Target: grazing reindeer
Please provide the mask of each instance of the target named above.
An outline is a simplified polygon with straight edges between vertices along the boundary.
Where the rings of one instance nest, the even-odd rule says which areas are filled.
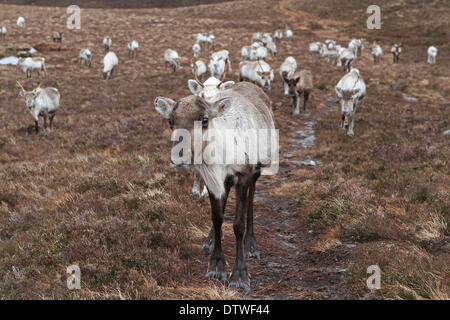
[[[111,78],[114,70],[116,66],[117,66],[119,61],[117,56],[113,51],[109,51],[104,57],[103,62],[104,65],[103,72],[104,79],[107,80]]]
[[[430,46],[427,51],[428,57],[427,62],[430,64],[435,64],[436,62],[436,57],[438,53],[438,49],[436,47],[432,46]]]
[[[62,32],[58,32],[56,31],[52,33],[52,38],[53,42],[60,42],[60,43],[62,42],[63,34]]]
[[[363,50],[364,50],[364,43],[363,39],[353,39],[349,42],[348,47],[351,50],[357,59],[359,53],[360,56],[361,55]]]
[[[276,43],[278,43],[282,40],[283,36],[283,34],[282,30],[277,29],[274,33],[274,38]]]
[[[398,44],[393,44],[395,45],[391,48],[391,52],[393,55],[393,62],[394,64],[398,64],[400,55],[402,52],[402,43]]]
[[[198,58],[201,50],[201,48],[200,44],[196,43],[195,43],[192,48],[193,52],[193,54],[194,58]]]
[[[84,60],[84,65],[87,66],[91,67],[92,58],[92,54],[90,50],[88,49],[81,49],[79,56],[79,58],[80,66],[83,62]]]
[[[131,40],[127,45],[128,50],[130,59],[131,58],[133,58],[137,57],[138,53],[139,44],[138,43],[136,40]]]
[[[228,65],[228,71],[231,72],[231,63],[229,57],[229,51],[227,50],[221,50],[211,54],[208,66],[211,76],[215,77],[218,79],[222,78],[222,76],[225,72],[225,66]]]
[[[40,71],[43,71],[45,76],[47,76],[47,72],[45,64],[45,58],[41,57],[29,57],[27,58],[19,58],[17,64],[18,68],[22,69],[22,71],[26,73],[27,77],[27,79],[32,77],[32,72],[35,71],[37,72],[38,76],[40,76]]]
[[[221,243],[223,218],[226,204],[231,187],[235,184],[236,196],[236,208],[233,226],[236,242],[236,258],[229,282],[229,287],[250,290],[250,283],[245,257],[253,257],[260,258],[256,245],[253,227],[253,205],[256,181],[275,161],[277,150],[269,143],[260,144],[262,149],[257,152],[246,151],[245,161],[237,165],[234,161],[212,161],[208,158],[202,159],[201,164],[195,164],[195,169],[199,172],[208,188],[214,232],[214,243],[210,258],[206,277],[225,281],[227,277],[225,270],[225,261]],[[186,130],[194,137],[194,126],[199,127],[197,121],[201,122],[202,134],[206,137],[202,144],[202,150],[216,150],[222,154],[229,148],[241,148],[245,145],[258,145],[257,139],[261,136],[257,134],[246,139],[243,132],[249,130],[270,132],[270,139],[275,128],[268,96],[258,87],[249,83],[239,83],[217,94],[215,103],[209,103],[202,98],[193,95],[183,98],[176,102],[169,98],[157,97],[154,103],[157,111],[165,118],[169,120],[170,127],[175,131]],[[178,168],[184,168],[192,166],[190,159],[194,158],[194,147],[191,147],[190,158],[183,155],[183,160],[175,159],[177,163],[172,159],[172,165]],[[195,145],[193,140],[190,145]]]
[[[293,35],[293,31],[286,26],[285,32],[285,36],[287,40],[288,40],[292,39]]]
[[[277,47],[275,43],[273,42],[267,42],[266,44],[266,48],[267,48],[271,56],[276,56],[277,52]]]
[[[3,27],[0,27],[0,33],[2,37],[3,40],[5,40],[6,36],[7,30],[5,26],[1,26]]]
[[[21,84],[17,80],[17,83],[21,89],[20,96],[24,98],[26,103],[26,106],[35,121],[35,130],[37,134],[39,131],[39,116],[44,117],[44,128],[47,129],[47,124],[49,118],[50,121],[49,125],[51,130],[54,117],[56,113],[59,108],[60,98],[60,94],[58,89],[50,87],[42,88],[38,87],[32,91],[26,91]]]
[[[18,18],[16,23],[19,28],[23,28],[25,25],[25,20],[22,16],[18,16],[20,17]]]
[[[371,48],[371,52],[373,56],[374,61],[374,65],[380,64],[379,63],[383,52],[381,47],[377,44],[373,44],[375,45]]]
[[[343,68],[344,71],[349,72],[351,68],[351,65],[356,58],[356,57],[353,51],[347,48],[344,48],[339,55],[339,59],[338,64],[339,65]],[[338,47],[337,45],[336,48]]]
[[[216,79],[218,78],[212,77],[208,78],[204,83],[199,80],[200,71],[197,62],[202,62],[204,66],[204,63],[201,61],[197,61],[195,65],[193,65],[193,72],[195,80],[193,79],[188,80],[188,86],[190,90],[193,95],[198,96],[204,99],[209,103],[215,102],[215,98],[220,91],[229,88],[236,82],[232,81],[225,81],[226,77],[226,66],[221,80]],[[201,181],[200,177],[196,173],[194,170],[194,182],[192,190],[192,194],[202,197],[207,194],[206,184],[200,194],[200,187]],[[202,248],[202,249],[207,250],[210,246],[212,239],[210,235]],[[206,65],[205,68],[205,73],[206,71]]]
[[[263,34],[260,32],[255,32],[257,33],[253,33],[252,38],[252,42],[259,41],[261,42],[263,38]]]
[[[284,93],[287,96],[289,93],[289,87],[288,83],[290,78],[292,77],[295,72],[297,68],[297,63],[294,57],[290,56],[288,56],[281,65],[279,71],[281,79],[282,77]]]
[[[191,59],[191,64],[190,64],[192,72],[193,72],[194,76],[196,76],[202,78],[203,78],[203,75],[205,75],[207,70],[206,64],[203,59],[199,59],[194,62]]]
[[[274,74],[273,70],[267,62],[258,60],[259,61],[240,61],[240,81],[249,81],[259,85],[262,89],[266,92],[271,89],[271,83],[274,78]]]
[[[103,40],[102,42],[105,49],[105,52],[108,52],[109,51],[112,44],[112,39],[108,36],[106,36]]]
[[[167,68],[170,67],[172,68],[172,73],[175,73],[176,71],[180,66],[180,61],[181,57],[178,55],[177,51],[171,49],[167,49],[164,54],[165,65],[165,69],[167,73]]]
[[[350,72],[343,76],[335,87],[337,97],[341,104],[341,130],[348,130],[347,134],[353,136],[354,134],[354,117],[357,105],[362,102],[365,96],[366,92],[366,87],[358,69],[352,68]],[[351,122],[349,127],[349,116]]]
[[[295,119],[299,117],[300,109],[300,99],[303,94],[303,107],[304,117],[307,117],[306,111],[307,103],[310,93],[313,88],[313,77],[311,71],[307,70],[302,70],[295,73],[288,81],[289,93],[293,98],[292,115]]]

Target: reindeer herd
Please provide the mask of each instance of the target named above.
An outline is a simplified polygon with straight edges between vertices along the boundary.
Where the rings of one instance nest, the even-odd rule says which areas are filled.
[[[285,25],[285,30],[278,29],[273,33],[254,32],[250,45],[242,47],[240,53],[242,60],[239,64],[239,82],[226,81],[227,73],[232,71],[230,53],[225,49],[213,52],[216,45],[216,37],[211,33],[207,34],[199,33],[195,35],[190,62],[193,78],[188,80],[188,88],[192,94],[178,100],[167,97],[157,97],[154,101],[156,111],[167,120],[173,132],[182,129],[194,135],[195,123],[199,123],[203,138],[208,136],[213,129],[220,136],[213,139],[203,139],[202,151],[214,147],[220,149],[226,144],[239,148],[244,144],[257,145],[256,137],[249,137],[245,142],[242,138],[244,130],[275,130],[275,124],[271,101],[267,94],[274,82],[275,72],[266,59],[278,54],[277,48],[282,40],[292,41],[294,32]],[[234,185],[236,192],[236,208],[233,228],[236,239],[236,259],[229,281],[229,287],[250,290],[250,281],[245,260],[251,257],[261,259],[257,249],[253,226],[253,205],[256,181],[276,160],[271,145],[262,145],[264,150],[256,155],[248,154],[243,164],[207,162],[204,158],[201,163],[192,164],[194,145],[190,148],[191,156],[175,163],[171,158],[171,167],[183,169],[195,168],[192,193],[199,196],[209,195],[211,209],[212,227],[202,249],[211,251],[206,277],[227,281],[225,270],[226,263],[222,249],[222,227],[225,209],[230,190]],[[364,100],[366,87],[359,70],[352,67],[353,62],[362,55],[365,39],[352,39],[347,46],[341,46],[334,40],[328,39],[323,42],[315,42],[308,45],[311,58],[318,56],[342,69],[345,73],[334,88],[341,107],[341,130],[347,130],[347,135],[354,135],[354,123],[356,107]],[[292,117],[299,118],[301,102],[303,98],[303,115],[307,116],[307,104],[313,88],[313,71],[299,67],[294,56],[287,56],[279,68],[279,75],[282,82],[284,95],[292,97]],[[60,103],[60,95],[57,88],[38,88],[27,92],[17,80],[26,105],[35,122],[35,132],[39,133],[39,116],[44,118],[44,128],[51,127]],[[102,71],[105,80],[110,79],[119,63],[117,55],[111,49],[113,40],[107,36],[102,41],[105,52]],[[39,77],[41,70],[46,75],[45,57],[28,57],[18,59],[17,65],[30,79],[35,71]],[[189,59],[180,56],[177,51],[167,48],[163,57],[166,71],[177,72],[182,63]],[[91,68],[93,54],[89,48],[81,48],[78,58],[79,63]],[[132,39],[127,45],[129,59],[137,58],[139,43]],[[398,63],[403,48],[400,42],[391,48],[394,63]],[[383,52],[380,46],[374,42],[371,51],[376,66]],[[428,64],[436,63],[437,48],[431,46],[428,50]],[[52,37],[55,42],[62,43],[62,32],[53,32]],[[7,27],[0,27],[1,39],[6,40]],[[211,52],[208,61],[199,58],[203,51]],[[16,26],[23,28],[26,20],[20,16]],[[226,133],[233,129],[237,134],[231,136]],[[209,71],[210,76],[203,81]]]

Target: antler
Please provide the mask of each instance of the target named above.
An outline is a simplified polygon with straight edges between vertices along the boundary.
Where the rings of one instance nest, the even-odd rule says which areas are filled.
[[[204,84],[198,79],[197,70],[197,66],[195,62],[193,63],[194,73],[194,77],[198,84],[203,88],[204,88]]]
[[[23,92],[27,92],[26,91],[23,86],[18,82],[20,81],[16,81],[19,86],[22,90]]]
[[[221,84],[225,81],[227,73],[228,59],[228,57],[225,62],[224,68],[224,72],[222,76],[222,78],[220,82],[217,86],[217,88],[220,88]]]

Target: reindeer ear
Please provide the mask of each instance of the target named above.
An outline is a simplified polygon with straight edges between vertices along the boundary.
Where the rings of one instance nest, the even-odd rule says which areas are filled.
[[[220,85],[220,89],[227,89],[231,87],[231,86],[235,84],[235,82],[233,81],[227,81],[225,82]]]
[[[190,90],[193,95],[197,95],[201,92],[202,88],[199,83],[196,80],[190,79],[188,81],[188,86]]]
[[[20,91],[19,94],[20,97],[25,97],[25,92],[24,91]]]
[[[161,97],[157,97],[154,102],[155,108],[164,118],[168,119],[173,110],[174,104],[175,106],[175,101],[169,98]]]
[[[219,116],[220,114],[225,112],[231,107],[232,103],[232,98],[230,97],[226,97],[228,98],[223,98],[219,100],[212,104],[210,110],[211,116]]]

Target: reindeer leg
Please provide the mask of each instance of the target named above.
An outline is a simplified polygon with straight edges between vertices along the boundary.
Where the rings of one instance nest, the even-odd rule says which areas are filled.
[[[44,119],[44,129],[47,129],[48,123],[48,115],[46,112],[43,117]]]
[[[292,117],[297,118],[299,117],[300,107],[300,96],[299,92],[296,92],[294,97],[293,106],[293,110]]]
[[[52,128],[53,121],[55,114],[56,113],[50,113],[49,122],[49,126],[51,130]]]
[[[307,100],[308,102],[310,92],[308,91],[304,91],[303,94],[304,99],[303,100],[303,104],[304,118],[308,118],[307,117],[309,113],[309,111],[307,114]]]
[[[214,195],[209,193],[212,213],[211,211],[214,231],[214,247],[211,254],[207,272],[205,276],[208,278],[212,278],[220,280],[224,282],[227,278],[225,271],[225,261],[222,249],[221,242],[221,229],[223,221],[224,213],[224,208],[227,200],[228,192],[220,199],[216,199]],[[225,181],[225,185],[228,189],[232,186],[227,185],[227,181]]]
[[[256,250],[256,242],[254,234],[253,221],[253,203],[254,199],[255,189],[256,182],[259,177],[261,173],[258,172],[253,175],[253,179],[251,184],[249,188],[248,200],[247,221],[247,225],[244,242],[245,254],[245,258],[249,258],[253,257],[257,259],[261,259],[260,253]]]
[[[35,130],[36,134],[39,133],[39,129],[38,120],[35,120]]]
[[[206,240],[205,241],[202,247],[203,252],[204,251],[209,250],[211,253],[213,250],[213,241],[215,232],[214,231],[214,226],[212,226]],[[225,211],[225,209],[230,189],[232,185],[232,180],[228,181],[226,181],[225,186],[226,188],[225,199],[223,202],[223,214]],[[207,191],[208,193],[208,190],[205,185],[206,192]],[[223,240],[223,234],[220,239]]]
[[[354,117],[356,109],[356,103],[354,103],[354,107],[352,113],[350,115],[351,119],[350,120],[350,124],[349,129],[347,134],[350,136],[353,136],[354,134]]]
[[[248,198],[249,185],[252,183],[250,175],[242,175],[238,177],[238,182],[236,186],[236,208],[235,219],[233,225],[234,232],[236,239],[236,258],[229,285],[230,288],[241,288],[247,291],[250,291],[250,281],[249,281],[246,263],[244,255],[244,250],[243,241],[245,230],[245,221],[244,223],[245,216],[248,206],[249,196]]]

